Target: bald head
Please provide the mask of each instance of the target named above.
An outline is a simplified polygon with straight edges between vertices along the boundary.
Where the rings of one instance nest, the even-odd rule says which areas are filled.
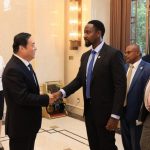
[[[127,47],[125,51],[125,58],[127,63],[129,63],[133,64],[138,61],[141,57],[142,56],[140,46],[136,44],[131,44],[128,46]]]
[[[133,50],[133,51],[137,51],[137,52],[141,53],[141,50],[139,45],[135,44],[131,44],[128,46],[126,47],[129,48]]]

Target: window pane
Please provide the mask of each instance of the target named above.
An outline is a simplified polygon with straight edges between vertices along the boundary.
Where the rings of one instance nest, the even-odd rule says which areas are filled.
[[[135,1],[130,1],[132,2],[131,7],[131,24],[130,41],[132,43],[136,43],[140,45],[142,49],[142,53],[145,53],[146,45],[146,0],[133,0]]]

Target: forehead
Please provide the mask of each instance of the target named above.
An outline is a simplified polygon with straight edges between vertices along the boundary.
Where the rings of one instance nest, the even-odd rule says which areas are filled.
[[[92,24],[88,24],[85,26],[85,30],[90,30],[94,29],[94,25]]]
[[[30,38],[29,36],[28,43],[34,43],[34,40],[32,36]]]
[[[135,46],[131,45],[127,47],[126,50],[126,51],[137,50]]]

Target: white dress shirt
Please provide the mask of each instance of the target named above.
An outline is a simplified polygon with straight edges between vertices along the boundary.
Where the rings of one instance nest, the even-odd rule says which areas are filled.
[[[0,56],[0,91],[4,90],[3,89],[2,82],[2,77],[3,71],[5,66],[4,61],[2,56]]]
[[[101,57],[99,55],[100,51],[102,48],[104,44],[104,41],[102,41],[95,49],[91,48],[93,49],[91,50],[96,52],[94,59],[93,68],[95,64],[95,63],[97,59],[97,58]],[[87,75],[89,64],[92,58],[92,54],[90,54],[87,65],[86,71],[86,75]]]
[[[27,66],[30,64],[27,60],[26,60],[22,58],[16,54],[13,55],[15,56],[22,61],[29,70],[31,69]]]
[[[145,106],[148,111],[150,111],[150,103],[148,102],[150,95],[150,79],[149,79],[145,88],[144,100]]]

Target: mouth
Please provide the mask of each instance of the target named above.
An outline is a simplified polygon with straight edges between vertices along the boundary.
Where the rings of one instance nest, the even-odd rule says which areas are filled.
[[[129,61],[129,59],[127,58],[125,58],[126,63],[130,62]]]
[[[86,40],[85,41],[85,46],[88,47],[92,45],[92,43],[90,41]]]
[[[86,41],[84,42],[89,42],[89,40],[87,39],[83,39]]]

